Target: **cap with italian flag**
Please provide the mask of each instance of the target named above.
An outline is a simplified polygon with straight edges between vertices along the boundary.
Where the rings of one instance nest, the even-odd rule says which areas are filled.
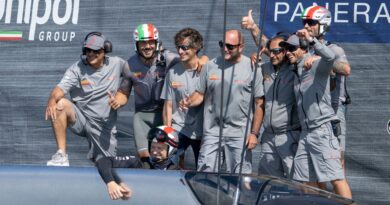
[[[18,41],[22,40],[22,34],[24,34],[20,31],[0,31],[0,41]]]

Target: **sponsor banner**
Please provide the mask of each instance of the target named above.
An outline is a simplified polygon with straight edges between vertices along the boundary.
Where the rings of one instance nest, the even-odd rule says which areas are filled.
[[[262,14],[266,14],[264,32],[267,36],[271,36],[279,31],[294,32],[303,27],[300,16],[304,9],[310,6],[315,5],[324,6],[330,10],[332,14],[332,22],[327,37],[328,40],[337,42],[360,43],[390,43],[390,39],[388,36],[390,32],[390,1],[372,0],[326,0],[308,1],[285,0],[267,1],[267,5],[265,5],[266,0],[262,0],[260,8],[260,21],[263,17]]]
[[[42,41],[69,42],[73,40],[75,36],[75,31],[68,30],[70,24],[76,25],[78,24],[79,14],[80,0],[65,0],[67,1],[59,0],[0,0],[0,27],[6,31],[0,31],[0,41],[11,41],[24,40],[33,41],[37,40]],[[44,28],[52,28],[57,30],[44,31]]]

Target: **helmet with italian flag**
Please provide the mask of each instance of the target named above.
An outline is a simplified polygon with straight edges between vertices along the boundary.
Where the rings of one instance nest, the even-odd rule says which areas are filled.
[[[141,41],[145,41],[154,40],[158,41],[159,39],[159,33],[156,27],[152,24],[140,24],[134,31],[133,37],[136,42]]]
[[[302,14],[301,16],[302,20],[313,20],[318,21],[319,25],[319,35],[324,35],[329,29],[330,24],[331,26],[331,12],[327,9],[325,7],[314,5],[316,6],[311,6],[305,9]]]

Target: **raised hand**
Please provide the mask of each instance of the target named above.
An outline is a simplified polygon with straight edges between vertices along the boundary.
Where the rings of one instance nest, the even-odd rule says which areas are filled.
[[[241,28],[244,29],[250,30],[255,28],[256,25],[253,18],[252,14],[252,10],[250,9],[247,16],[242,17],[241,24]]]
[[[310,34],[307,29],[301,29],[297,31],[296,34],[299,38],[304,38],[302,39],[310,41],[312,40],[312,36],[311,38]]]

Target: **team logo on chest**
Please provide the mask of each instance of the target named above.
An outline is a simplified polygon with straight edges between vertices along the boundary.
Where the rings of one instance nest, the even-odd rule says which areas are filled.
[[[92,85],[91,84],[91,82],[86,79],[82,79],[84,80],[80,80],[82,81],[80,82],[82,86]]]
[[[220,77],[219,76],[215,74],[211,74],[209,78],[211,80],[220,80]]]
[[[183,84],[179,82],[175,81],[174,81],[172,82],[171,83],[171,87],[174,88],[178,88],[183,86]]]
[[[143,76],[142,72],[135,72],[133,73],[136,78],[141,78]]]

